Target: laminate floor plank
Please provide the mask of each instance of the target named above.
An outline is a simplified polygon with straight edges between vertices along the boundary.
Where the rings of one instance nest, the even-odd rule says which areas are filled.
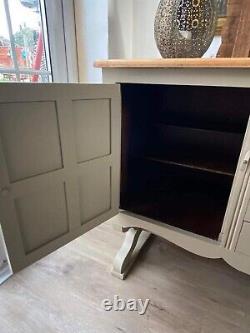
[[[7,333],[114,333],[158,333],[162,332],[173,333],[250,333],[250,277],[235,270],[221,260],[204,259],[189,253],[159,238],[155,237],[145,249],[127,279],[122,281],[111,276],[110,271],[113,259],[122,242],[124,236],[119,232],[112,229],[112,221],[109,221],[36,263],[15,275],[0,287],[0,333]],[[102,300],[106,298],[113,299],[115,294],[124,299],[135,298],[150,299],[150,303],[145,315],[140,316],[137,312],[117,312],[113,311],[105,312],[101,306]]]

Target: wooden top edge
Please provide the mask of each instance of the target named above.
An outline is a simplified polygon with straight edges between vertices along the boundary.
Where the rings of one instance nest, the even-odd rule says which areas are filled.
[[[95,61],[94,66],[97,68],[250,68],[250,58],[177,58],[173,59],[121,59],[99,60]]]

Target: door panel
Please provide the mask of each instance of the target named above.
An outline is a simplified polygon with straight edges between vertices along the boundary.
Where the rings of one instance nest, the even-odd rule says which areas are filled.
[[[236,227],[235,228],[233,241],[231,249],[236,251],[237,252],[245,254],[250,255],[250,224],[249,220],[250,202],[250,166],[248,166],[247,169],[247,177],[246,181],[247,185],[246,185],[244,194],[242,197],[241,204],[239,210]]]
[[[111,122],[110,103],[108,99],[102,99],[98,100],[81,100],[73,101],[73,106],[74,128],[76,145],[77,157],[77,162],[80,163],[103,156],[110,155],[111,149],[111,145],[110,126]],[[91,147],[89,147],[88,142],[91,142]]]
[[[79,176],[78,181],[79,187],[80,207],[80,211],[81,223],[83,224],[103,213],[108,212],[111,208],[112,204],[111,199],[112,167],[109,159],[101,159],[100,161],[96,161],[88,163],[84,163],[80,168]]]
[[[247,209],[244,220],[248,222],[250,222],[250,201],[248,201],[247,205]]]
[[[223,244],[227,250],[235,251],[239,237],[244,221],[248,203],[250,199],[249,182],[250,178],[250,121],[249,120],[247,127],[237,168],[229,200],[224,222],[223,229],[224,239]]]
[[[39,85],[21,84],[0,84],[0,219],[13,271],[17,271],[75,238],[116,214],[119,206],[120,144],[120,97],[119,86],[111,85],[94,85],[44,84]]]
[[[15,199],[15,206],[22,238],[25,254],[29,253],[42,246],[48,242],[65,234],[69,231],[69,224],[67,203],[66,190],[66,186],[65,182],[60,182],[62,183],[50,185],[45,189],[43,191],[33,192]],[[46,228],[43,226],[46,220]]]
[[[246,255],[250,256],[250,223],[244,222],[240,233],[236,249],[236,252],[242,253]]]
[[[1,104],[0,121],[0,129],[3,147],[7,165],[10,182],[15,182],[27,178],[41,174],[45,174],[51,171],[63,168],[62,161],[62,156],[60,148],[61,144],[58,125],[58,115],[55,102],[30,102],[28,103],[5,103]]]

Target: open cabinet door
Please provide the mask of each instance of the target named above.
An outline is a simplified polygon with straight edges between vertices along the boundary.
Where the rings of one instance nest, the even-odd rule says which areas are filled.
[[[120,153],[121,110],[119,85],[52,84],[0,84],[0,220],[13,273],[21,269],[60,247],[118,213],[119,201]]]

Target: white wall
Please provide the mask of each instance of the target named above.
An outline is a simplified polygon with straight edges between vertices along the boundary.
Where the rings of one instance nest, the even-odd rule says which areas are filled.
[[[75,15],[76,25],[77,45],[79,76],[80,82],[88,82],[97,83],[102,81],[102,77],[101,70],[93,67],[94,60],[108,58],[108,0],[75,0]]]
[[[130,58],[133,56],[132,49],[133,25],[133,4],[134,0],[109,0],[109,12],[108,16],[109,30],[109,58]]]
[[[133,57],[138,58],[155,58],[155,57],[159,58],[160,54],[156,46],[154,38],[154,22],[155,16],[158,6],[160,0],[134,0],[134,7],[133,9],[134,13],[133,17],[134,21],[133,38]]]
[[[93,68],[93,63],[96,59],[115,58],[131,58],[136,57],[138,58],[159,57],[159,53],[155,44],[153,30],[155,13],[160,0],[75,0],[75,12],[79,76],[80,82],[101,82],[102,78],[100,69]]]
[[[160,0],[109,0],[109,58],[146,58],[159,57],[159,53],[155,44],[154,37],[154,17]]]

